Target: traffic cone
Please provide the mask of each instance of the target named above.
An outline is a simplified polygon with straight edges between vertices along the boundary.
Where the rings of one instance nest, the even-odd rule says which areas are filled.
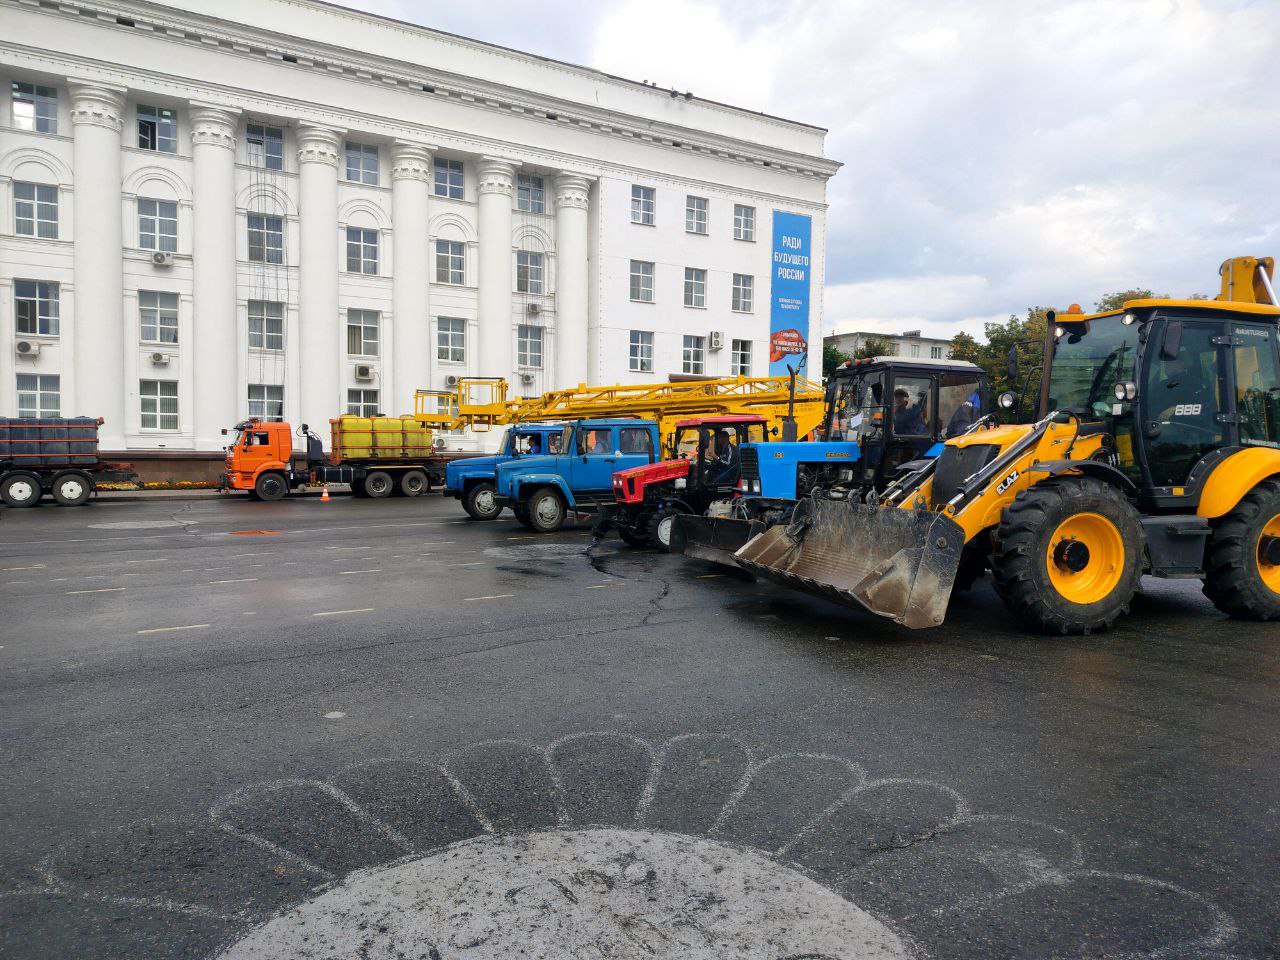
[[[330,497],[327,485],[322,487],[322,491],[321,502],[326,502],[326,503],[330,501]]]

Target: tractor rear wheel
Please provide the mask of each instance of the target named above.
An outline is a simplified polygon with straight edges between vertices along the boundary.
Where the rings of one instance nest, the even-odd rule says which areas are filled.
[[[557,490],[549,486],[537,489],[526,501],[526,510],[530,520],[530,528],[539,533],[549,533],[560,529],[565,521],[567,511],[565,502]]]
[[[1140,580],[1144,541],[1138,514],[1119,489],[1097,478],[1061,476],[1047,479],[1023,491],[1004,512],[997,531],[991,562],[996,590],[1011,610],[1045,633],[1084,634],[1109,628],[1120,615],[1126,612]]]
[[[652,545],[665,552],[671,552],[671,534],[676,518],[686,511],[671,507],[666,507],[655,511],[650,517],[648,526],[649,540]]]
[[[472,519],[480,521],[489,521],[498,517],[502,510],[502,506],[496,502],[496,489],[494,484],[490,482],[483,482],[474,485],[465,493],[462,502],[463,508]]]
[[[1206,575],[1203,591],[1219,610],[1234,618],[1259,621],[1280,620],[1280,479],[1270,479],[1260,483],[1227,515],[1212,522],[1212,531],[1206,553]]]

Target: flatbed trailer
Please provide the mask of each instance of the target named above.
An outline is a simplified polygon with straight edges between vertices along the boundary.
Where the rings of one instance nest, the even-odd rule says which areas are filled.
[[[81,505],[91,497],[101,483],[138,483],[138,477],[129,464],[101,461],[98,450],[98,428],[104,421],[99,418],[46,418],[0,418],[0,500],[8,507],[32,507],[48,496],[62,505]]]

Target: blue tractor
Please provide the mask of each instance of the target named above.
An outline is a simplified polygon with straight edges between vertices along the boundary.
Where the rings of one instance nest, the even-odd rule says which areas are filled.
[[[814,441],[753,443],[742,446],[740,491],[734,497],[713,503],[704,515],[683,515],[674,522],[670,547],[673,552],[732,565],[732,556],[748,539],[774,524],[787,521],[796,502],[821,489],[828,499],[857,499],[890,483],[903,465],[935,454],[945,439],[963,434],[990,411],[989,380],[981,367],[961,360],[882,357],[847,362],[832,375],[827,384],[826,415]]]
[[[519,424],[508,429],[504,435],[496,455],[468,458],[449,463],[446,468],[444,494],[460,500],[464,510],[475,520],[486,521],[496,519],[503,509],[496,499],[496,478],[498,466],[519,458],[559,453],[565,430],[564,423]]]

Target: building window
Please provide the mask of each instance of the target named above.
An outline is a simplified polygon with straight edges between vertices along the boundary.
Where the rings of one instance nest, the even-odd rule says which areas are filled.
[[[685,374],[703,374],[705,365],[705,337],[687,335],[683,337],[682,369]]]
[[[17,416],[21,418],[55,418],[60,416],[60,376],[54,375],[17,374]]]
[[[734,205],[734,239],[748,241],[755,241],[755,218],[756,212],[754,207],[738,204]]]
[[[138,291],[140,327],[140,339],[145,342],[174,344],[178,343],[178,294],[166,292],[148,291]]]
[[[266,421],[283,421],[283,385],[248,384],[248,414],[250,418]]]
[[[747,377],[751,376],[751,362],[752,344],[750,340],[733,339],[732,343],[731,360],[731,375]]]
[[[930,354],[932,359],[943,359],[943,346],[930,346],[931,353]]]
[[[378,230],[348,227],[346,231],[347,272],[375,275],[378,273]]]
[[[684,306],[689,307],[702,308],[706,307],[706,270],[697,268],[686,268],[684,282]]]
[[[911,344],[911,357],[916,358],[920,357],[920,344]]]
[[[434,192],[436,196],[459,200],[463,199],[464,191],[464,181],[463,162],[459,160],[436,158],[434,162]]]
[[[465,319],[440,317],[437,322],[437,359],[441,361],[461,363],[465,361],[466,333],[466,323]]]
[[[631,222],[646,225],[655,225],[655,189],[637,185],[633,185],[631,203]]]
[[[630,298],[633,301],[654,303],[654,263],[643,261],[631,260],[630,265]]]
[[[154,151],[176,153],[177,133],[176,112],[170,109],[138,104],[137,109],[138,141],[139,148]]]
[[[649,331],[631,330],[630,338],[629,369],[634,372],[642,372],[647,373],[653,371],[653,333]]]
[[[141,420],[140,427],[145,430],[177,431],[179,427],[178,408],[178,385],[176,381],[153,380],[141,380],[139,385]]]
[[[703,235],[708,234],[708,199],[689,195],[686,199],[686,232]]]
[[[15,234],[22,236],[30,236],[45,239],[58,239],[58,190],[56,186],[15,181],[13,185],[15,212]]]
[[[346,177],[348,181],[376,186],[379,180],[378,147],[371,145],[347,142],[345,146],[346,168]]]
[[[248,303],[248,328],[249,346],[253,348],[278,351],[283,350],[284,304],[279,302],[251,300]]]
[[[26,280],[13,280],[15,304],[16,332],[21,335],[55,336],[59,335],[60,293],[59,284]]]
[[[543,254],[525,251],[517,251],[517,292],[528,294],[540,294],[544,293],[543,274]]]
[[[12,121],[15,129],[50,134],[57,134],[57,93],[56,88],[26,83],[12,82]]]
[[[246,140],[247,158],[250,165],[273,170],[283,170],[283,131],[279,128],[249,123],[246,127]]]
[[[520,174],[517,178],[517,208],[521,211],[537,214],[545,214],[545,196],[544,179],[540,176]]]
[[[139,248],[174,253],[177,249],[177,237],[178,227],[177,202],[138,197],[138,220]]]
[[[754,291],[754,276],[734,273],[733,277],[732,310],[736,312],[749,313],[753,311]]]
[[[283,264],[283,221],[282,217],[250,213],[247,218],[248,228],[248,259],[253,262],[259,262],[271,264]]]
[[[379,398],[379,391],[375,389],[347,389],[347,413],[363,417],[377,417],[380,411]]]
[[[518,354],[517,359],[518,365],[541,368],[543,364],[543,328],[536,326],[520,324],[518,328]]]
[[[465,266],[464,243],[460,241],[454,241],[436,240],[436,282],[447,284],[461,285],[465,283]]]
[[[379,351],[379,325],[380,315],[378,311],[359,309],[348,309],[347,314],[347,351],[349,355],[376,357]]]

